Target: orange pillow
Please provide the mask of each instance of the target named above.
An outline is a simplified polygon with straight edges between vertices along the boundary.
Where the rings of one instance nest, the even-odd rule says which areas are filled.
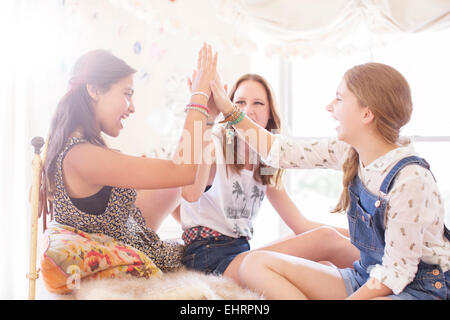
[[[48,291],[54,293],[68,293],[79,287],[81,279],[88,278],[96,278],[100,279],[130,275],[140,277],[149,278],[153,276],[160,276],[163,272],[143,252],[103,234],[89,234],[68,226],[51,221],[44,235],[44,246],[40,257],[41,273],[44,283]]]

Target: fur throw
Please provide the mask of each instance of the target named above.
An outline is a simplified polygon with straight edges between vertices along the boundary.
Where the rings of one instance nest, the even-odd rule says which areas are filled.
[[[183,269],[173,272],[165,273],[160,277],[156,277],[148,279],[131,277],[116,279],[89,280],[82,281],[78,290],[74,290],[72,294],[62,298],[64,299],[87,300],[199,300],[259,300],[264,299],[261,295],[241,287],[233,281],[223,276],[209,275],[194,271]]]

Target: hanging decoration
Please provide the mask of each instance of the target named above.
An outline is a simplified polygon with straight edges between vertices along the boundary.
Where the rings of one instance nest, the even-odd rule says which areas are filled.
[[[158,61],[165,57],[167,53],[167,49],[162,48],[158,43],[154,42],[150,45],[149,52],[149,54],[152,59],[156,61]]]
[[[142,46],[140,42],[138,41],[137,40],[134,44],[133,49],[135,54],[138,55],[140,54],[142,50]]]
[[[235,53],[246,54],[250,55],[258,49],[258,44],[249,35],[249,31],[248,24],[238,24],[245,19],[233,19],[232,23],[222,16],[222,6],[217,4],[221,1],[203,0],[197,5],[207,8],[208,12],[207,16],[203,17],[203,12],[186,21],[186,12],[197,12],[192,6],[191,2],[170,1],[174,6],[166,7],[164,3],[147,1],[129,0],[109,0],[112,5],[125,11],[130,13],[148,26],[147,32],[154,32],[162,36],[178,36],[183,35],[188,39],[201,42],[206,41],[212,44],[217,48],[231,49]],[[167,53],[160,49],[158,43],[149,47],[151,57],[157,60],[162,58]],[[212,26],[204,23],[211,19]],[[236,5],[232,8],[238,8]]]
[[[144,70],[142,70],[138,72],[138,77],[141,81],[146,82],[149,80],[150,76],[148,72]]]

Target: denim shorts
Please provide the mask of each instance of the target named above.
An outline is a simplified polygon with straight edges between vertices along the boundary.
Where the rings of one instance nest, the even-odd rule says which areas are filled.
[[[450,286],[450,271],[443,273],[441,268],[437,265],[428,265],[430,267],[417,273],[414,280],[406,286],[404,290],[397,295],[394,294],[387,296],[394,300],[449,300],[450,296],[448,291]],[[344,269],[338,269],[344,281],[347,294],[350,295],[360,288],[365,283],[360,274],[351,268],[346,268]]]
[[[188,269],[192,269],[203,272],[208,274],[211,273],[220,275],[223,274],[228,266],[236,256],[243,252],[250,250],[250,246],[246,237],[234,238],[222,235],[218,237],[211,237],[203,239],[193,240],[190,244],[186,246],[182,262]]]

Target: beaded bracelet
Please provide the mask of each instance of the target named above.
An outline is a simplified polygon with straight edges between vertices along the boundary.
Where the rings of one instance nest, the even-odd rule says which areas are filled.
[[[209,99],[209,95],[203,92],[199,91],[196,91],[191,93],[191,97],[195,95],[202,95],[206,97],[208,101]]]
[[[245,114],[242,110],[238,118],[234,120],[229,122],[229,125],[232,126],[237,124],[243,120],[245,116]]]
[[[238,106],[234,105],[234,110],[225,116],[225,118],[221,121],[218,123],[223,123],[236,120],[239,117],[241,109],[240,111],[240,108]]]
[[[226,120],[232,116],[237,112],[241,110],[240,109],[236,104],[233,104],[233,111],[232,111],[226,115],[224,115],[224,120]]]
[[[203,114],[207,119],[209,118],[209,114],[203,109],[198,107],[187,107],[186,106],[185,111],[192,110],[194,110],[199,112]]]
[[[240,116],[241,114],[241,110],[238,108],[236,108],[235,112],[229,117],[226,118],[225,122],[229,122],[228,123],[236,121]]]
[[[245,116],[245,114],[244,112],[239,110],[240,112],[239,116],[236,118],[228,122],[225,128],[226,143],[231,145],[233,137],[236,135],[235,129],[232,127],[237,124],[243,120]]]
[[[189,103],[186,107],[198,107],[203,109],[209,114],[210,111],[208,107],[200,104]]]

